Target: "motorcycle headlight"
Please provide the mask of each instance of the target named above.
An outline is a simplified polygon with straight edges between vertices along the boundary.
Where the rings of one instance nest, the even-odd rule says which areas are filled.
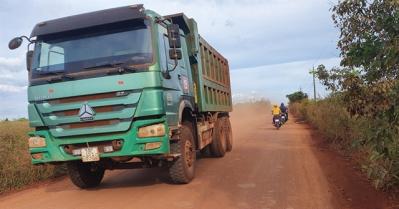
[[[158,124],[156,124],[139,128],[138,130],[138,134],[137,134],[139,138],[156,137],[160,136],[164,136],[165,134],[165,125],[162,123]]]

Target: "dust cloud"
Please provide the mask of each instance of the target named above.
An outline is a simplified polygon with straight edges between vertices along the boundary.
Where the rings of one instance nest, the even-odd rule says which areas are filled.
[[[233,111],[230,115],[233,131],[233,135],[235,139],[240,138],[247,136],[252,132],[256,131],[257,128],[266,126],[264,125],[271,123],[271,107],[270,103],[266,102],[260,102],[256,103],[247,103],[237,104],[233,106]]]

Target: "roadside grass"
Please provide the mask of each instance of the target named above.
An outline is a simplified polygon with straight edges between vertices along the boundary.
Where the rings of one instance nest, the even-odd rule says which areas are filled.
[[[61,166],[45,165],[35,166],[31,164],[31,157],[29,153],[27,139],[27,134],[30,130],[27,120],[20,119],[22,120],[10,121],[4,121],[0,122],[0,194],[10,190],[20,188],[24,186],[38,181],[55,177],[65,174],[65,169]]]
[[[393,189],[399,187],[399,138],[396,127],[390,127],[386,121],[380,120],[372,120],[361,117],[350,117],[345,109],[341,99],[338,97],[331,97],[317,102],[306,100],[296,103],[290,104],[290,110],[295,116],[305,120],[318,130],[321,134],[343,154],[352,158],[359,166],[372,182],[375,188],[385,190]]]

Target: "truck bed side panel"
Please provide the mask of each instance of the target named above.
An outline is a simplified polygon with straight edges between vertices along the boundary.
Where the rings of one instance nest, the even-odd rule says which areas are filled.
[[[200,62],[197,67],[201,69],[195,69],[198,75],[197,89],[198,97],[198,104],[200,112],[215,111],[219,111],[228,112],[232,111],[232,103],[231,94],[230,77],[228,61],[201,37],[199,37],[199,46]]]

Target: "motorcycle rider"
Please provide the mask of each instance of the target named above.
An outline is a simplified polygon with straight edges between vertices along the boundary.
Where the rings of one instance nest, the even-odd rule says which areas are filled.
[[[280,109],[282,113],[286,115],[286,120],[288,120],[288,108],[284,105],[283,101],[280,106]]]
[[[280,107],[279,109],[278,105],[274,104],[276,105],[273,105],[272,112],[273,117],[272,120],[272,124],[274,124],[274,120],[277,118],[280,118],[281,112]]]

